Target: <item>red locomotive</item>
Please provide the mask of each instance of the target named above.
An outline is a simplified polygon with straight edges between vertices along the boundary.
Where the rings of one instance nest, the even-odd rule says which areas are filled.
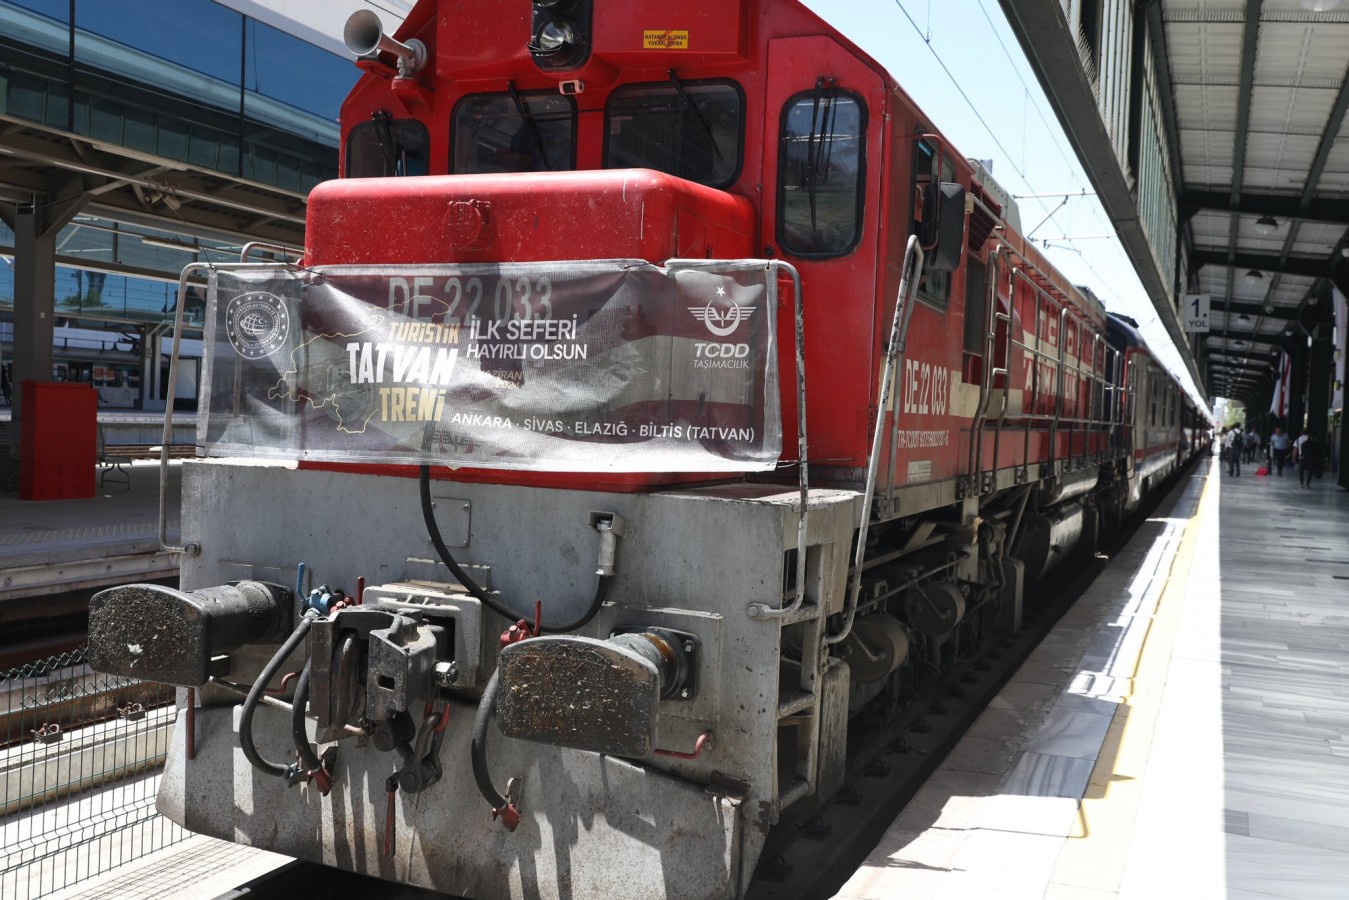
[[[365,73],[342,109],[342,178],[312,191],[303,263],[219,267],[212,275],[201,461],[185,464],[183,592],[136,584],[100,594],[90,609],[94,665],[190,687],[159,804],[186,827],[349,869],[474,897],[733,897],[745,893],[770,830],[788,808],[827,803],[845,778],[849,721],[866,708],[884,717],[990,638],[1019,630],[1027,585],[1068,556],[1083,551],[1201,446],[1204,416],[1148,352],[1133,326],[1066,282],[1020,233],[1015,204],[980,165],[961,156],[877,63],[795,0],[605,3],[601,0],[422,0],[391,39],[368,11],[352,16],[346,37]],[[288,701],[262,699],[273,684],[287,685]]]

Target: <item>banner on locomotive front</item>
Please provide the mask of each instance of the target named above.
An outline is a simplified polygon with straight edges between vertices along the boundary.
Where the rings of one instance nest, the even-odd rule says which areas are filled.
[[[266,266],[218,272],[213,281],[206,335],[206,394],[198,439],[210,456],[480,467],[537,471],[740,472],[772,469],[782,450],[776,335],[777,281],[763,265],[671,270],[639,260],[385,267],[341,266],[299,269]]]

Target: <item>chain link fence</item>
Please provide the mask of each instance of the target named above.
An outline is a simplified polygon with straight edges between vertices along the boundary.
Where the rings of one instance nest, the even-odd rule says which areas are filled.
[[[92,672],[81,649],[0,672],[0,898],[39,898],[185,839],[190,834],[155,811],[155,799],[175,714],[173,687]]]

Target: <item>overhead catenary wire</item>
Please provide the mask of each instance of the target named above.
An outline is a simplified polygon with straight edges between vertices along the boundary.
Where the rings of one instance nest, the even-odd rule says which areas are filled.
[[[1000,138],[976,106],[932,42],[930,31],[926,33],[918,25],[901,0],[894,0],[896,6],[921,38],[979,122],[1025,184],[1032,188],[1031,192],[1022,196],[1039,201],[1042,196],[1034,190],[1025,170],[1016,166],[1015,158],[1002,143]],[[1031,103],[1056,151],[1067,165],[1071,179],[1077,181],[1077,173],[1072,170],[1072,162],[1054,136],[1057,132],[1040,110],[1038,103]],[[1015,61],[998,31],[981,2],[979,7],[993,34],[1024,90],[1029,94],[1030,88],[1016,66]],[[1094,204],[1090,207],[1092,218],[1104,228],[1111,227],[1108,222],[1102,220],[1098,206]],[[1112,289],[1113,285],[1102,283],[1103,292],[1118,303],[1121,299],[1119,292]],[[1047,205],[1042,203],[1041,208],[1048,210]],[[1064,196],[1056,193],[1045,196]],[[1122,247],[1116,247],[1117,252],[1122,252]]]

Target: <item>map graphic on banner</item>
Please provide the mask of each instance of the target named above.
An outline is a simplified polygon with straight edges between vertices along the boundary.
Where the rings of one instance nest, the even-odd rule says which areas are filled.
[[[459,265],[299,269],[263,266],[235,267],[214,273],[207,320],[203,401],[198,438],[209,456],[437,465],[542,471],[635,472],[764,470],[775,466],[781,451],[774,273],[765,262],[740,261],[711,268],[661,268],[638,260]]]

